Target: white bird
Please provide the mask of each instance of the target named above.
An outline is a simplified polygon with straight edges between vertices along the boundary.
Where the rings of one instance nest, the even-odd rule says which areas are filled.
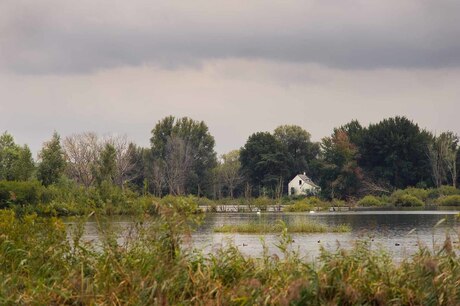
[[[309,211],[310,214],[315,213],[315,211],[311,211],[313,210]]]
[[[262,213],[259,211],[257,211],[257,215],[260,215]]]

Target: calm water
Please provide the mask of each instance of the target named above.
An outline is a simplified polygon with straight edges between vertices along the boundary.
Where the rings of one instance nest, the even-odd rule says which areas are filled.
[[[258,256],[262,253],[261,237],[263,237],[271,253],[280,254],[275,245],[279,240],[278,234],[228,234],[214,233],[212,228],[225,224],[234,224],[251,222],[272,223],[282,219],[287,224],[297,222],[314,221],[332,226],[343,224],[348,224],[352,230],[348,233],[293,234],[293,248],[298,249],[305,258],[312,260],[317,257],[321,245],[330,251],[339,247],[350,248],[355,240],[362,239],[369,240],[373,248],[385,248],[397,260],[414,253],[418,248],[418,243],[437,248],[441,247],[447,233],[450,234],[454,243],[458,243],[459,237],[460,224],[455,215],[459,212],[451,211],[373,211],[371,212],[329,212],[312,214],[306,213],[263,213],[259,215],[252,213],[222,213],[208,214],[204,222],[193,236],[192,243],[194,247],[201,249],[208,253],[213,252],[220,247],[232,243],[237,246],[245,255]],[[98,241],[98,234],[96,222],[87,222],[85,229],[85,240]],[[129,228],[133,219],[113,218],[112,222],[120,228]],[[442,219],[446,220],[439,225],[434,227]]]

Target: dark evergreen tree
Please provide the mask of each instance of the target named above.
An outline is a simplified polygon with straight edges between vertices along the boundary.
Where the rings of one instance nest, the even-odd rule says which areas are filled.
[[[304,172],[306,172],[311,176],[311,163],[317,158],[320,149],[318,144],[311,141],[309,133],[301,127],[293,125],[283,125],[276,128],[273,135],[284,147],[286,154],[286,159],[288,163],[288,176],[284,178],[285,182],[289,180],[297,174]]]
[[[397,117],[386,119],[376,124],[371,124],[368,128],[364,130],[360,151],[361,156],[358,162],[370,176],[375,180],[382,180],[387,183],[396,188],[405,188],[409,186],[415,186],[418,184],[431,184],[431,172],[427,153],[427,149],[430,139],[429,133],[423,130],[416,124],[404,117]]]
[[[39,159],[41,160],[38,166],[37,173],[37,178],[43,185],[47,186],[57,182],[64,172],[66,163],[63,150],[60,141],[60,137],[55,131],[51,140],[45,143],[42,149],[39,154]]]
[[[274,136],[267,132],[259,132],[250,136],[245,145],[240,152],[240,159],[242,170],[249,183],[256,187],[267,188],[273,192],[278,183],[289,175],[289,170],[288,166],[287,153],[281,142],[277,140]]]

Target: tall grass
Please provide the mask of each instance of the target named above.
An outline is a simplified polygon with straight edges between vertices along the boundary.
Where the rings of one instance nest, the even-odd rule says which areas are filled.
[[[214,232],[223,233],[250,233],[254,234],[259,233],[261,234],[266,233],[281,233],[285,229],[291,233],[314,233],[337,232],[348,232],[352,229],[347,225],[343,225],[335,226],[331,227],[320,223],[314,222],[308,221],[310,222],[298,222],[291,224],[286,225],[282,222],[274,223],[258,223],[254,222],[250,223],[230,224],[223,225],[218,227],[214,228]]]
[[[30,304],[53,305],[69,304],[84,305],[102,304],[109,305],[346,305],[460,305],[460,262],[454,251],[458,251],[448,238],[443,247],[435,251],[421,247],[418,253],[399,264],[394,263],[385,251],[372,249],[367,242],[359,242],[350,250],[322,251],[319,261],[315,264],[304,261],[301,255],[291,248],[292,241],[286,228],[282,230],[278,247],[284,255],[280,257],[270,255],[266,247],[263,255],[259,258],[243,256],[235,246],[226,247],[208,255],[188,247],[187,241],[194,224],[200,221],[200,217],[187,208],[186,201],[176,201],[170,198],[158,206],[158,217],[140,215],[129,236],[123,244],[117,243],[118,231],[96,215],[100,223],[101,244],[97,246],[82,240],[83,222],[79,225],[69,239],[65,226],[59,219],[38,217],[34,215],[18,217],[11,211],[0,211],[0,305]]]

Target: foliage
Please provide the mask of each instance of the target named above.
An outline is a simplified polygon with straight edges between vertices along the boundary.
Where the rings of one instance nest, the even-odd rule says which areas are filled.
[[[224,188],[228,191],[227,193],[230,198],[234,198],[234,191],[243,180],[241,173],[241,163],[239,158],[240,154],[240,150],[234,150],[230,152],[221,156],[221,160],[216,168],[215,183],[219,188],[224,189]]]
[[[364,207],[368,207],[381,206],[387,204],[383,202],[382,203],[381,199],[375,196],[369,195],[368,195],[361,199],[357,202],[358,206]]]
[[[336,198],[345,199],[355,195],[359,190],[363,176],[361,168],[357,165],[358,150],[356,146],[350,142],[348,135],[344,130],[337,129],[331,137],[327,137],[323,139],[321,144],[322,150],[322,158],[320,166],[321,172],[321,179],[322,191],[330,198]]]
[[[114,146],[110,143],[106,143],[102,149],[97,160],[93,170],[95,174],[94,175],[96,179],[98,186],[104,182],[112,184],[114,182],[117,170],[116,159],[116,151]]]
[[[214,138],[209,132],[207,125],[202,121],[196,121],[188,117],[178,118],[170,116],[158,122],[152,131],[152,136],[150,140],[153,157],[155,159],[165,160],[167,155],[167,145],[171,137],[177,137],[181,139],[190,146],[190,150],[192,155],[192,168],[187,179],[187,194],[194,194],[199,196],[203,194],[210,194],[211,178],[211,172],[217,163],[216,158],[216,154],[214,150],[215,142]]]
[[[393,202],[396,206],[407,207],[419,207],[424,206],[424,202],[415,196],[414,195],[406,194],[402,194],[398,195],[393,198]]]
[[[429,133],[420,129],[418,125],[404,117],[396,117],[383,120],[376,124],[370,124],[368,128],[364,131],[359,150],[360,154],[359,163],[370,176],[376,180],[382,180],[397,188],[405,188],[409,186],[413,186],[422,181],[428,181],[430,174],[429,160],[426,152],[430,139]]]
[[[288,175],[283,179],[287,181],[296,175],[303,172],[311,173],[311,164],[313,160],[317,158],[320,148],[318,144],[312,142],[310,133],[299,126],[293,125],[284,125],[277,127],[274,131],[273,136],[281,143],[285,150],[286,154],[286,159],[288,162]]]
[[[35,212],[41,215],[56,216],[82,215],[87,214],[93,211],[97,211],[102,214],[133,214],[142,212],[149,213],[155,213],[154,203],[158,202],[158,199],[150,196],[139,196],[128,189],[123,190],[119,187],[105,181],[97,188],[94,187],[86,188],[66,179],[61,179],[58,183],[46,187],[42,185],[37,181],[18,182],[12,181],[0,181],[0,208],[5,208],[10,207],[21,213]]]
[[[432,139],[428,146],[428,154],[430,162],[433,180],[437,188],[444,183],[448,182],[455,187],[458,176],[457,162],[458,146],[459,139],[458,136],[451,132],[445,132],[436,137],[432,137]]]
[[[276,203],[275,201],[267,197],[262,196],[262,197],[255,198],[251,200],[251,205],[256,207],[257,208],[261,211],[266,211],[269,205],[275,205]]]
[[[289,173],[288,164],[285,149],[281,143],[274,136],[267,132],[259,132],[250,136],[245,145],[240,152],[240,158],[242,170],[250,183],[255,186],[265,187],[274,190],[276,186],[282,178],[286,177]]]
[[[26,205],[36,205],[46,199],[46,189],[39,182],[35,181],[22,182],[14,181],[0,181],[0,208],[13,207],[19,205],[23,206]]]
[[[410,195],[415,197],[421,201],[424,202],[426,201],[429,195],[429,190],[419,188],[415,188],[411,187],[406,189],[398,190],[395,191],[390,195],[394,202],[397,198],[399,198],[403,195]]]
[[[454,195],[444,196],[440,198],[436,201],[437,205],[442,206],[460,206],[460,195],[456,194],[458,195]]]
[[[189,305],[193,304],[216,305],[238,304],[245,305],[458,305],[460,301],[458,286],[460,279],[460,265],[456,253],[459,249],[447,239],[442,248],[433,251],[421,246],[418,253],[396,264],[384,250],[374,248],[367,241],[357,241],[350,250],[340,248],[332,252],[322,249],[320,258],[315,264],[305,261],[298,252],[292,250],[292,240],[286,229],[282,230],[278,247],[282,256],[273,256],[266,251],[259,259],[245,256],[233,245],[218,250],[213,254],[205,254],[201,251],[189,249],[182,237],[187,237],[195,215],[184,215],[165,206],[159,217],[139,217],[139,222],[134,224],[124,243],[116,244],[117,229],[96,215],[101,239],[99,246],[83,241],[82,236],[85,219],[77,221],[69,240],[67,227],[57,218],[40,218],[34,215],[17,218],[12,211],[0,211],[0,301],[2,305],[38,303],[49,305],[73,304],[78,305],[107,304],[140,305]]]
[[[291,204],[287,205],[286,204],[283,208],[283,211],[288,212],[301,212],[310,211],[315,209],[315,206],[310,203],[307,198],[299,200],[298,200]]]
[[[0,180],[18,181],[30,179],[35,169],[31,151],[27,145],[21,147],[14,142],[14,138],[5,131],[0,137]]]
[[[300,222],[286,225],[282,222],[274,223],[262,223],[252,222],[254,223],[236,224],[230,224],[224,225],[214,228],[214,232],[223,233],[281,233],[285,229],[291,233],[319,233],[332,232],[339,233],[348,232],[351,230],[349,226],[345,225],[341,225],[332,227],[319,223],[315,222]]]
[[[441,186],[441,187],[433,189],[431,189],[427,192],[429,192],[428,196],[430,199],[434,199],[438,198],[442,196],[456,195],[460,195],[460,189],[456,188],[452,186]]]
[[[39,154],[40,162],[38,166],[37,173],[37,178],[43,185],[48,186],[52,184],[57,182],[64,172],[66,164],[64,156],[64,152],[61,146],[60,141],[60,136],[55,132],[52,137],[50,141],[45,143],[42,149]]]

